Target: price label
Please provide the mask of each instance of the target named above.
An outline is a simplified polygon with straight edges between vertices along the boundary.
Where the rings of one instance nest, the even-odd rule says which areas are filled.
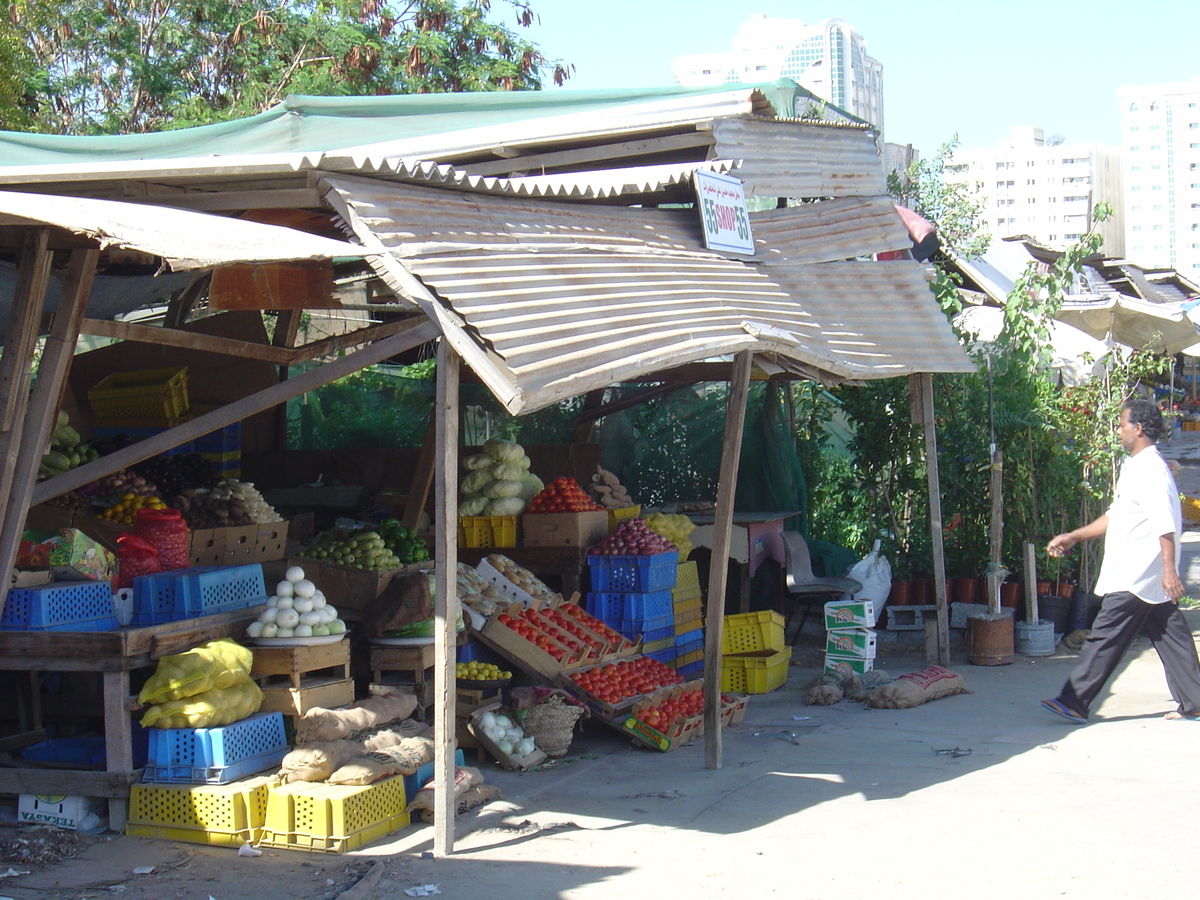
[[[737,177],[698,169],[694,174],[694,183],[707,249],[754,256],[755,250],[742,183]]]

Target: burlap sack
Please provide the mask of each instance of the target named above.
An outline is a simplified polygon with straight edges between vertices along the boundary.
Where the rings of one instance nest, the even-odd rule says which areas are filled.
[[[401,745],[411,736],[388,730],[375,733],[364,739],[312,743],[292,750],[282,759],[279,777],[285,783],[298,781],[313,782],[325,782],[336,771],[354,760],[374,752]]]
[[[871,692],[893,680],[885,670],[873,670],[858,677],[860,682],[853,691],[846,692],[847,699],[857,702],[866,702]]]
[[[809,689],[806,700],[807,705],[820,705],[824,706],[833,705],[843,700],[843,693],[840,687],[832,684],[818,684]]]
[[[456,815],[461,814],[493,801],[504,799],[498,787],[481,784],[469,789],[456,799]],[[431,824],[435,821],[434,810],[424,808],[419,811],[420,818],[423,823]]]
[[[296,744],[302,744],[314,742],[340,740],[365,729],[381,726],[393,721],[408,718],[416,708],[417,700],[412,692],[397,690],[383,695],[373,696],[345,707],[336,709],[314,708],[305,713],[296,725]]]
[[[407,738],[399,745],[376,751],[355,759],[335,771],[327,781],[332,784],[353,785],[371,784],[385,777],[399,774],[411,775],[427,762],[432,761],[435,751],[432,739],[425,737]]]
[[[484,784],[484,778],[478,769],[470,767],[455,767],[454,795],[456,800],[473,787]],[[410,810],[433,810],[434,804],[433,796],[434,792],[432,787],[422,787],[416,794],[409,804]]]
[[[867,701],[872,708],[895,709],[911,708],[946,696],[967,692],[967,688],[961,676],[948,669],[938,666],[931,666],[921,670],[900,676],[894,681],[877,688],[869,694]]]

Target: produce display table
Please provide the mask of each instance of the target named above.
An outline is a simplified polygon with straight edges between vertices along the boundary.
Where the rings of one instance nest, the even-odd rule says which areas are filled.
[[[561,580],[561,594],[568,600],[573,593],[582,593],[585,587],[583,577],[587,556],[586,548],[568,546],[488,548],[470,548],[459,546],[457,550],[458,561],[475,566],[490,553],[500,553],[529,570],[544,582],[547,577]]]
[[[738,612],[749,613],[750,581],[761,564],[768,558],[785,567],[785,557],[782,537],[785,519],[799,514],[794,511],[734,513],[730,537],[729,558],[738,564],[740,572],[738,600]],[[694,546],[712,549],[715,516],[711,514],[687,514],[697,527],[689,536]]]
[[[86,671],[102,673],[106,771],[26,767],[0,767],[0,794],[35,793],[109,798],[110,828],[122,831],[127,817],[130,785],[140,780],[141,770],[134,768],[130,714],[136,706],[130,695],[130,671],[154,664],[162,656],[178,653],[217,637],[240,637],[261,610],[253,608],[145,627],[93,632],[0,632],[0,671]],[[35,734],[41,731],[41,716],[35,696],[32,706]],[[15,737],[5,743],[15,749],[20,743]]]

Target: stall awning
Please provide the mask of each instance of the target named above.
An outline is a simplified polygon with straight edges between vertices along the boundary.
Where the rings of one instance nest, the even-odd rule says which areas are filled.
[[[756,261],[729,258],[704,250],[698,219],[692,210],[604,208],[446,192],[356,178],[330,177],[328,198],[366,248],[382,251],[371,260],[392,289],[420,304],[511,413],[529,412],[581,393],[690,362],[749,349],[771,356],[777,364],[830,383],[880,378],[912,373],[974,370],[913,261],[847,261],[865,254],[908,247],[909,238],[888,199],[830,201],[777,210],[765,217]]]
[[[135,250],[163,258],[171,270],[200,269],[229,264],[364,256],[363,247],[276,226],[182,210],[123,202],[0,191],[0,225],[51,225],[96,240],[102,248],[117,247]]]

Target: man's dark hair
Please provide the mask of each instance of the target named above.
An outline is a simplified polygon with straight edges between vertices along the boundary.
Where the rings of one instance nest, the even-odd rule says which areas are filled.
[[[1122,408],[1128,411],[1129,424],[1141,426],[1145,436],[1153,442],[1157,442],[1162,433],[1163,426],[1162,415],[1157,405],[1152,401],[1139,398],[1124,401]]]

